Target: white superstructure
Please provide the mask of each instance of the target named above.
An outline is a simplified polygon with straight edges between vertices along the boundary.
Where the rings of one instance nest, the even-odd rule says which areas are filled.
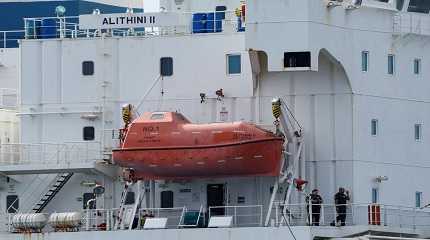
[[[77,24],[58,28],[61,37],[48,39],[28,39],[20,41],[20,142],[12,146],[1,143],[0,195],[11,196],[6,204],[0,203],[0,211],[18,212],[82,212],[83,221],[78,233],[54,233],[45,235],[45,239],[148,237],[159,239],[175,238],[244,239],[253,236],[257,239],[294,239],[284,221],[289,221],[298,240],[316,237],[339,238],[377,232],[394,236],[429,237],[430,213],[424,206],[429,203],[427,149],[430,95],[429,69],[430,6],[423,1],[365,0],[361,1],[293,0],[246,0],[246,15],[236,16],[243,9],[241,1],[166,1],[160,1],[160,7],[166,18],[173,16],[183,20],[168,26],[127,29],[79,29]],[[145,196],[139,213],[152,212],[162,224],[167,217],[166,228],[184,227],[188,213],[195,210],[207,224],[213,212],[232,218],[233,228],[201,228],[206,223],[196,223],[193,229],[135,230],[104,232],[99,230],[115,230],[123,185],[119,168],[112,163],[111,150],[118,147],[118,129],[122,127],[121,107],[127,103],[140,107],[136,111],[179,111],[196,123],[245,120],[274,131],[271,101],[277,96],[283,99],[303,129],[303,154],[295,170],[295,176],[309,181],[306,191],[316,188],[320,190],[324,203],[320,227],[307,227],[305,194],[295,191],[287,206],[281,205],[286,189],[280,186],[267,226],[265,221],[275,178],[259,177],[170,181],[158,180],[132,185],[128,201],[130,212],[137,196]],[[340,186],[351,190],[346,227],[330,227],[336,215],[333,197]],[[105,186],[105,192],[93,201],[92,188],[99,185]],[[4,234],[5,239],[18,239],[21,234]],[[159,72],[166,67],[174,70],[166,75]],[[226,224],[227,219],[217,219],[219,224]],[[373,213],[372,203],[380,213]],[[52,198],[46,191],[56,192]],[[88,206],[99,210],[83,210]],[[216,95],[220,89],[224,96]],[[282,215],[284,207],[288,215]],[[3,174],[12,178],[1,178]]]

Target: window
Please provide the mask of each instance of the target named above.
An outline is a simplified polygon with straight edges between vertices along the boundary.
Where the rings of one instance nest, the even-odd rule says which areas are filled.
[[[414,59],[414,74],[419,75],[421,70],[421,59]]]
[[[88,126],[83,128],[83,140],[88,141],[94,140],[95,138],[95,131],[94,127],[90,126]]]
[[[225,18],[225,13],[227,9],[227,7],[225,6],[216,6],[215,10],[217,13],[217,19],[221,19],[224,20]]]
[[[153,113],[150,118],[152,120],[159,120],[164,119],[165,115],[164,117],[164,113]]]
[[[410,12],[427,13],[427,15],[430,11],[430,1],[426,0],[410,0],[409,6],[408,7],[408,11]]]
[[[311,67],[311,53],[309,52],[287,52],[285,53],[284,54],[284,68],[307,67]]]
[[[378,203],[379,201],[379,190],[376,188],[372,188],[372,203]]]
[[[241,55],[239,54],[230,54],[232,55],[227,55],[227,66],[228,74],[240,74],[241,72]]]
[[[401,11],[403,9],[404,1],[405,0],[396,0],[396,6],[399,11]]]
[[[418,190],[415,194],[415,204],[416,208],[421,208],[422,206],[422,192],[418,192]]]
[[[173,208],[174,205],[173,200],[173,191],[162,191],[161,194],[161,208]]]
[[[94,75],[94,62],[92,61],[83,61],[82,64],[82,73],[85,77],[86,76]]]
[[[392,75],[394,74],[395,66],[395,56],[391,54],[389,54],[388,57],[388,74]]]
[[[422,125],[420,124],[415,124],[414,128],[414,132],[415,140],[418,141],[422,139]]]
[[[169,57],[162,57],[160,60],[160,75],[163,76],[172,76],[173,74],[173,58]]]
[[[6,196],[6,203],[7,213],[17,213],[19,209],[19,200],[18,195],[10,195]]]
[[[378,132],[378,120],[376,119],[372,119],[371,122],[371,135],[373,136],[377,136]]]
[[[94,193],[84,193],[83,196],[83,209],[96,209],[96,201],[90,201],[91,199],[95,199],[96,197]]]
[[[367,51],[362,51],[362,70],[363,72],[367,72],[369,67],[369,52]]]

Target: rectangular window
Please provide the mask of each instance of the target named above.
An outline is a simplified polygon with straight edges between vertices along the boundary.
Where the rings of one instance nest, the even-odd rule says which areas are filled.
[[[421,59],[414,59],[414,74],[419,75],[421,70]]]
[[[361,53],[362,59],[362,70],[363,72],[367,72],[369,67],[369,52],[367,51],[362,51],[362,55]]]
[[[90,126],[88,126],[83,128],[83,140],[88,141],[94,140],[95,138],[95,131],[94,127]]]
[[[378,203],[379,201],[379,190],[376,188],[372,188],[372,203]]]
[[[96,197],[94,193],[84,193],[83,196],[83,209],[96,209],[96,201],[91,199],[95,199]],[[91,200],[93,201],[90,201]]]
[[[160,60],[160,75],[163,76],[172,76],[173,74],[173,58],[169,57],[162,57]]]
[[[161,208],[173,208],[174,206],[174,204],[173,191],[163,191],[159,194],[161,194]]]
[[[284,68],[292,68],[307,67],[311,67],[311,53],[309,52],[285,52],[284,55]]]
[[[376,119],[372,119],[371,122],[371,135],[373,136],[377,136],[378,132],[378,120]]]
[[[231,55],[227,55],[227,66],[228,74],[240,74],[241,72],[241,55],[239,54],[229,54]]]
[[[19,210],[19,200],[18,195],[10,195],[6,196],[6,203],[7,213],[17,213]]]
[[[89,76],[94,75],[94,62],[92,61],[83,61],[82,64],[82,74],[85,76]]]
[[[393,75],[395,70],[395,56],[391,54],[389,55],[388,56],[388,74]]]
[[[415,140],[418,141],[422,139],[422,125],[420,124],[415,124],[414,128],[414,132]]]
[[[418,190],[415,194],[415,204],[416,208],[421,208],[422,206],[422,192],[418,192]]]

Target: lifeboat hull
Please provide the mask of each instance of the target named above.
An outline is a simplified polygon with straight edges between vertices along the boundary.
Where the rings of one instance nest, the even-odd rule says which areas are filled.
[[[137,179],[179,179],[216,177],[247,176],[278,176],[280,172],[281,162],[281,154],[282,140],[278,139],[269,139],[267,140],[251,141],[219,146],[207,146],[195,148],[163,148],[147,149],[143,148],[123,149],[119,151],[114,151],[113,156],[116,163],[122,166],[135,169]]]
[[[194,124],[178,113],[166,112],[164,113],[146,113],[141,117],[132,122],[128,128],[124,130],[125,134],[120,148],[113,150],[113,159],[115,163],[122,167],[133,169],[134,177],[138,179],[179,179],[254,176],[278,176],[280,172],[283,139],[266,130],[245,122]]]

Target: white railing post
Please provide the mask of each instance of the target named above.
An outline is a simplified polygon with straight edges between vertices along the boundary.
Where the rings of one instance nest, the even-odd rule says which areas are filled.
[[[237,223],[237,209],[235,205],[234,207],[234,224],[236,227]]]
[[[90,211],[88,208],[86,211],[86,231],[89,231],[90,225]]]

